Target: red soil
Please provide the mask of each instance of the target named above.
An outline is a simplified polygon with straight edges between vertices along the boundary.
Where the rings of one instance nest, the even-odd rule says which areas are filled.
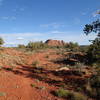
[[[7,63],[5,62],[7,58],[3,59],[3,61],[0,61],[0,64],[3,65],[3,69],[0,70],[0,94],[5,93],[5,95],[4,96],[0,96],[0,100],[64,100],[61,98],[59,98],[53,95],[52,92],[53,91],[59,88],[59,83],[60,85],[61,81],[65,80],[65,77],[60,76],[56,76],[54,73],[54,70],[58,68],[62,64],[58,64],[51,61],[53,58],[53,60],[58,59],[63,57],[63,56],[59,54],[58,56],[56,53],[57,52],[53,50],[49,50],[44,52],[30,54],[24,53],[20,51],[13,49],[4,49],[6,50],[2,51],[2,54],[6,54],[12,56],[17,56],[23,58],[25,60],[25,64],[18,64],[15,66],[17,67],[12,70],[8,70],[7,68],[11,66],[7,65],[8,61]],[[31,66],[32,62],[38,60],[40,62],[39,65],[40,66],[42,66],[42,68],[35,68]],[[36,87],[32,87],[31,84],[34,84],[35,86]],[[45,87],[45,89],[41,89],[41,87]],[[68,78],[70,78],[69,76]]]

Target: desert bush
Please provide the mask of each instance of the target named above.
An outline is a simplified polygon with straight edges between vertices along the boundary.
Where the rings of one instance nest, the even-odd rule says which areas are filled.
[[[44,86],[38,86],[40,87],[36,87],[41,90],[43,90],[47,88]]]
[[[90,24],[86,24],[84,28],[84,33],[87,35],[94,32],[95,33],[97,34],[97,38],[96,36],[95,40],[91,40],[92,44],[91,44],[87,53],[88,63],[90,64],[96,62],[100,63],[100,19],[99,19],[95,21]]]
[[[6,93],[4,92],[0,92],[0,96],[6,96]]]
[[[87,53],[87,52],[89,48],[89,46],[87,45],[83,45],[79,47],[79,51],[83,53]]]
[[[0,46],[4,44],[4,40],[0,37]]]
[[[0,71],[3,67],[4,66],[0,66]]]
[[[12,55],[14,56],[7,54],[3,53],[1,54],[0,55],[0,59],[2,62],[3,63],[4,63],[10,66],[14,66],[13,67],[17,65],[24,65],[25,63],[25,59],[22,57],[16,56],[18,55]],[[4,59],[3,61],[1,60]]]
[[[92,89],[92,93],[94,93],[93,97],[96,98],[100,99],[100,72],[98,71],[95,76],[94,74],[90,79],[89,82],[90,80],[90,85]]]
[[[82,95],[82,94],[77,92],[73,92],[71,98],[71,100],[87,100],[86,96]]]
[[[100,67],[100,63],[94,63],[93,62],[92,67],[96,68]]]
[[[31,84],[31,87],[34,87],[38,89],[43,90],[47,88],[44,86],[36,86],[35,84]]]
[[[18,47],[19,48],[25,48],[27,47],[23,44],[19,44]]]
[[[67,50],[70,51],[68,50],[73,51],[79,51],[79,47],[78,43],[68,42],[70,43],[66,44],[65,48],[69,49]]]
[[[10,67],[11,68],[6,68],[6,70],[11,71],[14,69]]]
[[[82,87],[77,87],[76,90],[77,92],[81,92],[82,91]]]
[[[82,63],[77,62],[76,64],[75,62],[75,67],[78,68],[83,68],[85,65]]]
[[[55,95],[59,97],[68,98],[70,100],[87,100],[85,96],[80,93],[66,90],[62,89],[58,89],[60,90],[55,91]]]
[[[100,65],[100,40],[96,38],[93,42],[94,43],[90,45],[88,50],[87,53],[88,61],[91,63],[99,63]]]
[[[36,85],[35,84],[31,84],[31,87],[36,87]]]
[[[49,55],[46,55],[45,58],[49,58]]]
[[[48,46],[48,45],[42,42],[29,42],[27,46],[25,47],[27,48],[32,51],[32,50],[43,49],[47,48]]]
[[[93,74],[91,78],[90,79],[90,83],[91,87],[98,88],[100,88],[100,71],[99,73],[100,70],[98,70],[94,76]]]
[[[54,94],[59,97],[63,97],[64,98],[68,96],[68,91],[63,89],[62,87],[61,89],[58,89],[57,92],[56,90]]]
[[[97,95],[96,89],[94,89],[90,87],[85,89],[87,90],[85,91],[87,96],[89,96],[89,98],[93,98],[97,100],[99,100],[95,98],[98,98]],[[100,98],[99,97],[99,99],[100,99]]]
[[[97,100],[99,100],[100,98],[100,69],[98,68],[96,72],[95,70],[95,72],[88,80],[88,85],[87,83],[85,91],[88,96]]]

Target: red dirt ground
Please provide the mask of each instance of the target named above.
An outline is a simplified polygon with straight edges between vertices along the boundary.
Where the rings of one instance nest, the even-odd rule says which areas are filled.
[[[16,64],[16,68],[12,69],[14,70],[10,70],[7,68],[11,66],[9,65],[7,65],[8,58],[3,58],[1,62],[0,60],[0,63],[3,67],[4,68],[0,70],[0,100],[64,100],[61,98],[59,98],[53,95],[52,92],[54,90],[58,89],[59,87],[59,82],[63,81],[66,78],[60,77],[55,75],[53,71],[63,64],[58,64],[51,61],[51,60],[55,60],[61,58],[63,58],[63,56],[59,54],[60,55],[56,54],[56,51],[52,50],[48,50],[46,51],[29,54],[24,52],[9,48],[10,49],[4,49],[2,52],[2,54],[10,55],[15,57],[16,56],[20,58],[23,58],[25,62],[25,64]],[[39,62],[40,69],[38,68],[32,67],[31,65],[33,61],[35,61],[38,60]],[[36,87],[32,87],[31,84],[34,84],[35,86]],[[45,87],[46,88],[41,88],[41,87]]]

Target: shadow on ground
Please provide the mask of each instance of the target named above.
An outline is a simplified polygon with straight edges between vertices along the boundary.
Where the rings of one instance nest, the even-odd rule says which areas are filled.
[[[42,81],[49,84],[50,85],[57,86],[59,87],[64,84],[68,84],[76,86],[74,85],[76,84],[78,86],[80,86],[80,84],[85,84],[86,82],[87,81],[83,78],[82,78],[80,74],[76,74],[78,73],[72,70],[68,71],[58,71],[58,72],[50,70],[45,69],[41,67],[37,68],[35,67],[23,66],[19,67],[21,68],[17,68],[12,70],[8,68],[3,68],[3,70],[14,73],[14,74],[22,76],[27,78],[36,79],[40,81]]]

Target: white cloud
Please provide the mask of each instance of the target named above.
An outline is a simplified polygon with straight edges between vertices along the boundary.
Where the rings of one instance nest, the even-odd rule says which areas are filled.
[[[19,44],[26,44],[30,41],[46,41],[48,39],[52,39],[63,40],[67,42],[71,42],[70,41],[74,42],[78,42],[80,44],[89,44],[89,40],[91,40],[95,38],[96,36],[95,34],[91,34],[87,36],[83,33],[82,35],[81,32],[66,31],[61,31],[63,32],[56,30],[54,31],[52,31],[44,33],[35,32],[31,33],[0,33],[0,37],[2,37],[4,39],[6,47],[7,45],[11,46],[13,45],[15,46]],[[60,34],[57,34],[58,33]]]
[[[13,45],[24,44],[26,44],[30,41],[34,41],[38,40],[37,37],[39,37],[41,39],[42,34],[40,33],[0,33],[0,37],[2,37],[4,39],[5,43],[5,45],[12,45],[13,42]]]
[[[41,24],[40,27],[45,27],[46,28],[50,27],[55,28],[64,27],[66,25],[62,24],[55,23],[51,23],[49,24]]]
[[[4,17],[0,17],[1,20],[16,20],[16,16],[2,16]]]
[[[59,34],[66,33],[64,32],[60,32],[62,31],[53,30],[55,31],[51,31],[50,33],[54,33]]]
[[[41,36],[43,34],[39,33],[32,33],[28,32],[30,33],[0,33],[0,36],[9,37],[20,37],[18,36],[22,37],[25,36],[23,37],[34,36]]]
[[[92,33],[87,36],[83,33],[81,32],[65,31],[64,32],[58,31],[54,31],[56,32],[51,32],[53,35],[50,35],[52,36],[48,38],[54,39],[63,40],[67,42],[73,41],[71,42],[77,42],[82,45],[86,44],[84,45],[89,44],[90,44],[89,40],[94,40],[96,38],[96,34],[94,33],[93,35]],[[54,33],[62,33],[60,34],[53,34]],[[82,33],[82,34],[81,35],[81,33]]]
[[[24,40],[24,38],[22,37],[18,37],[17,40]]]
[[[14,9],[11,10],[14,12],[21,12],[25,10],[25,8],[23,7],[19,8],[17,5]]]

